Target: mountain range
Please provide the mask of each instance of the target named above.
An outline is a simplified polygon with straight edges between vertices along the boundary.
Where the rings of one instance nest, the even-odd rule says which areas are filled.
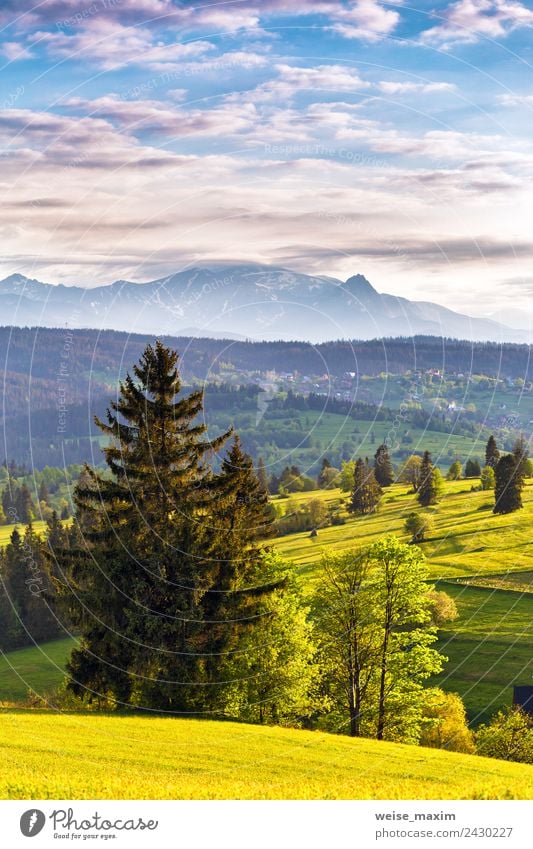
[[[344,338],[353,339],[425,335],[480,341],[528,342],[529,332],[512,329],[490,319],[470,317],[431,302],[415,301],[377,291],[363,275],[357,274],[344,281],[325,276],[311,276],[281,267],[256,264],[222,263],[195,266],[153,281],[138,283],[122,280],[93,288],[47,284],[16,273],[0,281],[0,321],[1,325],[111,329],[140,333],[234,338],[324,341]]]

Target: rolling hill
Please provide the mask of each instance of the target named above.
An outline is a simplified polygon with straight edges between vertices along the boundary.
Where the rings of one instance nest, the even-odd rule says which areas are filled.
[[[0,799],[470,799],[530,799],[533,792],[533,766],[398,744],[342,737],[316,732],[202,720],[51,713],[44,711],[2,711],[0,726]]]
[[[491,511],[492,493],[471,491],[474,480],[446,482],[445,495],[435,509],[430,507],[435,523],[435,531],[421,546],[429,561],[431,580],[455,599],[460,617],[440,631],[440,649],[449,659],[443,672],[434,682],[446,690],[461,693],[470,721],[474,725],[487,721],[496,711],[511,704],[513,684],[529,683],[533,674],[533,574],[531,563],[529,530],[533,515],[533,485],[529,484],[524,491],[524,509],[514,514],[494,516]],[[385,533],[394,533],[407,540],[404,528],[405,515],[417,508],[415,498],[404,485],[394,485],[386,491],[380,511],[374,516],[353,518],[345,515],[345,524],[320,528],[315,539],[307,532],[291,534],[271,540],[275,548],[293,563],[306,593],[312,593],[319,571],[318,565],[322,550],[339,551],[370,544]],[[41,697],[49,694],[59,685],[72,641],[64,639],[36,647],[9,652],[0,663],[0,701],[24,703],[30,689]],[[287,499],[274,498],[273,503],[280,509],[314,499],[336,506],[347,496],[338,489],[297,494]],[[5,546],[12,527],[8,526],[0,541]]]

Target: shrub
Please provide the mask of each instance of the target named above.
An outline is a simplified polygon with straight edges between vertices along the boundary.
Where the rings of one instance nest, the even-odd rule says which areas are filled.
[[[482,491],[494,490],[495,486],[495,474],[494,470],[492,466],[487,465],[483,469],[481,473],[480,483],[480,487]]]
[[[419,745],[435,748],[441,748],[456,752],[473,753],[475,749],[474,744],[474,736],[468,726],[464,705],[459,695],[454,693],[446,693],[438,688],[432,688],[426,691],[426,698],[423,710],[424,721]]]
[[[454,599],[444,591],[430,590],[428,596],[431,602],[431,612],[432,622],[436,627],[440,628],[447,623],[455,620],[458,616],[458,611]]]
[[[489,724],[481,726],[476,735],[476,750],[479,755],[524,763],[533,763],[533,719],[520,708],[514,707],[505,711],[501,711],[494,716]]]
[[[451,465],[447,474],[447,480],[453,481],[460,480],[462,476],[462,466],[460,461],[456,460]]]
[[[426,534],[430,533],[434,528],[434,523],[432,518],[430,515],[413,512],[407,518],[405,522],[405,530],[412,535],[411,543],[416,544],[424,541]]]

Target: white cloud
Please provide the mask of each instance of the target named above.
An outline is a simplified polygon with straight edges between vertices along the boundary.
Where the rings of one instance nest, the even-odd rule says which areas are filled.
[[[78,108],[83,117],[7,109],[0,117],[0,136],[6,152],[0,161],[0,184],[10,184],[10,200],[20,206],[0,209],[0,227],[6,259],[29,272],[34,257],[49,279],[72,282],[119,277],[145,278],[169,272],[182,260],[240,259],[269,262],[280,259],[318,273],[363,271],[382,288],[410,294],[424,290],[429,274],[446,273],[446,279],[458,287],[447,295],[452,305],[468,281],[469,292],[475,292],[479,273],[479,293],[500,274],[525,274],[532,258],[524,247],[514,260],[511,246],[530,242],[531,199],[527,181],[513,183],[503,170],[506,160],[500,139],[501,169],[491,164],[489,155],[449,168],[396,167],[386,156],[351,158],[348,152],[362,148],[332,141],[332,148],[310,152],[289,147],[286,157],[262,150],[244,157],[219,154],[184,155],[142,143],[133,135],[144,123],[172,133],[178,121],[187,131],[212,133],[212,138],[224,138],[224,121],[231,122],[236,104],[222,103],[219,112],[204,118],[212,125],[202,128],[195,110],[158,101],[122,102],[109,96],[93,102],[74,101],[69,108]],[[348,104],[315,104],[304,116],[312,127],[327,128],[328,139],[350,127],[355,117]],[[271,131],[290,132],[299,115],[291,110],[275,109],[269,116]],[[377,146],[386,130],[376,122],[358,120],[361,144]],[[418,141],[422,145],[465,147],[465,139],[436,138],[425,135]],[[484,252],[490,261],[490,279],[483,261],[469,261],[480,233]],[[402,148],[407,140],[399,132],[384,142]],[[489,141],[476,138],[473,148],[489,149]]]
[[[463,43],[474,43],[482,37],[493,39],[502,38],[518,28],[533,26],[533,10],[514,0],[459,0],[447,8],[443,14],[443,22],[422,33],[421,40],[427,43],[437,43],[446,46]]]
[[[395,30],[400,21],[400,14],[395,10],[387,9],[377,0],[359,0],[350,4],[350,8],[336,10],[333,14],[335,22],[330,28],[347,39],[359,39],[373,42],[389,35]]]
[[[241,132],[253,129],[257,118],[253,104],[226,103],[209,109],[187,109],[169,105],[155,100],[122,100],[113,95],[110,95],[90,101],[79,98],[72,98],[64,104],[70,109],[102,117],[132,135],[148,131],[176,137],[177,139],[193,136],[231,137]]]
[[[381,81],[378,85],[379,89],[388,95],[417,94],[422,94],[444,92],[453,92],[458,89],[454,84],[443,82],[425,83],[386,81]]]
[[[252,98],[254,102],[273,100],[279,102],[290,99],[299,92],[342,92],[347,93],[369,88],[370,84],[362,79],[357,70],[349,66],[341,65],[320,65],[313,67],[300,67],[281,63],[274,66],[278,76],[260,85],[251,91],[235,94],[236,98],[244,97]]]
[[[508,93],[498,97],[498,102],[507,107],[533,106],[533,94],[528,94]]]
[[[31,50],[18,42],[12,41],[3,41],[0,47],[0,51],[10,62],[28,59],[33,57]]]
[[[114,70],[130,65],[138,65],[151,70],[162,71],[180,67],[183,61],[203,55],[213,49],[213,45],[204,40],[185,43],[177,41],[164,42],[154,38],[154,33],[149,29],[137,27],[128,27],[101,17],[95,17],[89,20],[83,29],[72,34],[61,31],[39,31],[32,34],[30,40],[44,45],[53,58],[96,63],[105,70]]]

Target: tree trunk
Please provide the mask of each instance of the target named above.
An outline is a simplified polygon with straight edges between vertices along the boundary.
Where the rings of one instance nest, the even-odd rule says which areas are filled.
[[[387,654],[389,634],[388,628],[386,628],[383,644],[382,653],[381,664],[380,685],[379,698],[378,715],[377,732],[376,736],[378,740],[382,740],[384,735],[385,725],[385,690],[387,666]]]
[[[359,717],[356,703],[357,699],[357,695],[354,677],[350,676],[349,710],[350,718],[350,735],[354,737],[359,735]]]

